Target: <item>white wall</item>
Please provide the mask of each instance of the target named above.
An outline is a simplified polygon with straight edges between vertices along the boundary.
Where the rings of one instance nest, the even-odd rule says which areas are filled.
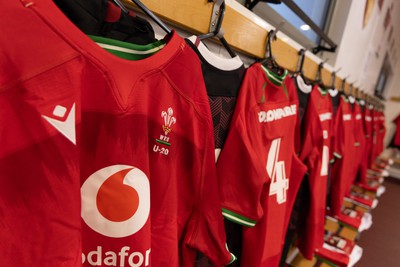
[[[392,0],[385,0],[381,11],[378,7],[378,1],[375,1],[374,8],[367,24],[363,28],[363,20],[366,0],[353,0],[349,9],[346,24],[340,40],[340,31],[338,34],[337,27],[338,21],[343,19],[341,15],[347,12],[338,5],[340,10],[335,12],[332,22],[333,26],[329,31],[328,35],[332,35],[339,40],[337,53],[327,62],[333,65],[335,69],[341,67],[339,74],[343,77],[349,76],[348,81],[355,83],[353,84],[366,92],[372,94],[374,89],[377,78],[386,53],[389,49],[389,44],[387,41],[390,27],[384,32],[383,23],[387,8],[391,6],[394,1],[396,10],[400,10],[398,1]],[[393,16],[397,13],[392,9],[392,25],[395,21]],[[348,0],[338,0],[338,4],[344,5],[341,2]],[[327,52],[324,56],[329,57]],[[399,25],[395,30],[399,30]]]

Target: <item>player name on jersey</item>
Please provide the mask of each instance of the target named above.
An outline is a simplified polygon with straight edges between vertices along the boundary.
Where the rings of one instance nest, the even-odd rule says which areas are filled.
[[[270,122],[271,122],[275,120],[279,120],[286,117],[291,116],[296,114],[296,105],[291,105],[281,108],[279,108],[266,111],[261,111],[258,113],[259,121],[260,123],[265,122],[263,123]]]
[[[324,113],[319,115],[320,119],[321,122],[327,120],[331,120],[332,118],[332,113],[328,112],[329,113]]]
[[[351,120],[351,114],[344,114],[343,117],[343,121],[346,121]]]

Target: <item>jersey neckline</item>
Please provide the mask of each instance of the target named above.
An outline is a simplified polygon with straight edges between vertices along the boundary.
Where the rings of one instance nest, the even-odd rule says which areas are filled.
[[[108,38],[99,36],[88,35],[94,42],[104,49],[113,54],[121,58],[129,60],[141,60],[149,57],[153,55],[162,49],[166,44],[165,40],[162,39],[155,42],[144,45],[140,45]]]
[[[226,71],[235,71],[245,66],[239,56],[236,56],[232,58],[224,58],[216,55],[210,51],[198,37],[193,35],[187,38],[186,39],[195,47],[196,47],[199,52],[199,56],[201,56],[204,62],[210,65],[210,66],[219,70]]]

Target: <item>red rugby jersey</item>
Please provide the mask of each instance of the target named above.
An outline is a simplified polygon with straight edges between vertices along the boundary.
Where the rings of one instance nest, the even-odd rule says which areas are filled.
[[[398,115],[393,121],[393,122],[396,126],[396,130],[394,135],[392,145],[400,147],[400,115]]]
[[[308,178],[310,193],[311,193],[309,207],[305,210],[308,210],[305,227],[300,233],[299,246],[302,253],[306,258],[311,259],[315,249],[322,246],[324,238],[324,230],[326,207],[327,184],[330,156],[330,152],[332,124],[332,116],[333,110],[331,97],[327,90],[315,86],[311,94],[304,121],[304,138],[300,159],[308,166],[309,174]]]
[[[355,141],[353,131],[354,131],[353,122],[353,114],[351,106],[347,98],[342,94],[341,97],[335,120],[335,137],[333,153],[336,159],[332,167],[332,177],[330,191],[330,203],[332,215],[339,215],[343,201],[343,199],[348,189],[348,181],[354,167],[352,160],[350,160],[355,150]]]
[[[359,179],[360,183],[365,184],[367,184],[367,170],[371,165],[370,161],[370,157],[372,141],[372,124],[371,109],[370,105],[366,105],[362,113],[362,119],[365,139],[364,152],[362,156],[359,173]]]
[[[296,89],[292,79],[287,76],[287,70],[279,76],[257,63],[247,69],[240,91],[226,142],[217,163],[217,169],[220,185],[223,215],[228,219],[248,227],[243,229],[243,249],[240,258],[241,266],[277,266],[280,260],[280,256],[284,241],[286,230],[297,191],[306,168],[297,158],[294,148],[294,132],[297,119],[298,103]]]
[[[348,178],[348,184],[347,188],[351,188],[352,185],[355,181],[358,175],[360,168],[362,168],[363,160],[363,156],[365,152],[365,145],[366,141],[365,134],[363,126],[362,113],[361,106],[357,100],[353,105],[353,124],[354,146],[354,153],[351,157],[352,164],[352,168]]]
[[[225,237],[215,170],[211,114],[198,58],[195,54],[175,32],[167,38],[165,47],[153,56],[137,61],[122,59],[106,51],[77,29],[50,0],[22,1],[1,2],[0,7],[3,13],[0,23],[2,29],[0,55],[7,55],[0,62],[0,117],[2,121],[0,128],[0,235],[6,242],[0,242],[3,266],[83,266],[129,266],[193,266],[196,250],[200,250],[218,266],[226,265],[232,258],[225,246]]]

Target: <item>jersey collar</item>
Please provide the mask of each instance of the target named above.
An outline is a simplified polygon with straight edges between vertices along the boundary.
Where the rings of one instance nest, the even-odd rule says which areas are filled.
[[[289,72],[285,69],[283,69],[283,71],[281,75],[276,74],[267,68],[262,65],[261,66],[265,73],[269,81],[273,83],[274,85],[281,86],[286,77],[288,73]]]

